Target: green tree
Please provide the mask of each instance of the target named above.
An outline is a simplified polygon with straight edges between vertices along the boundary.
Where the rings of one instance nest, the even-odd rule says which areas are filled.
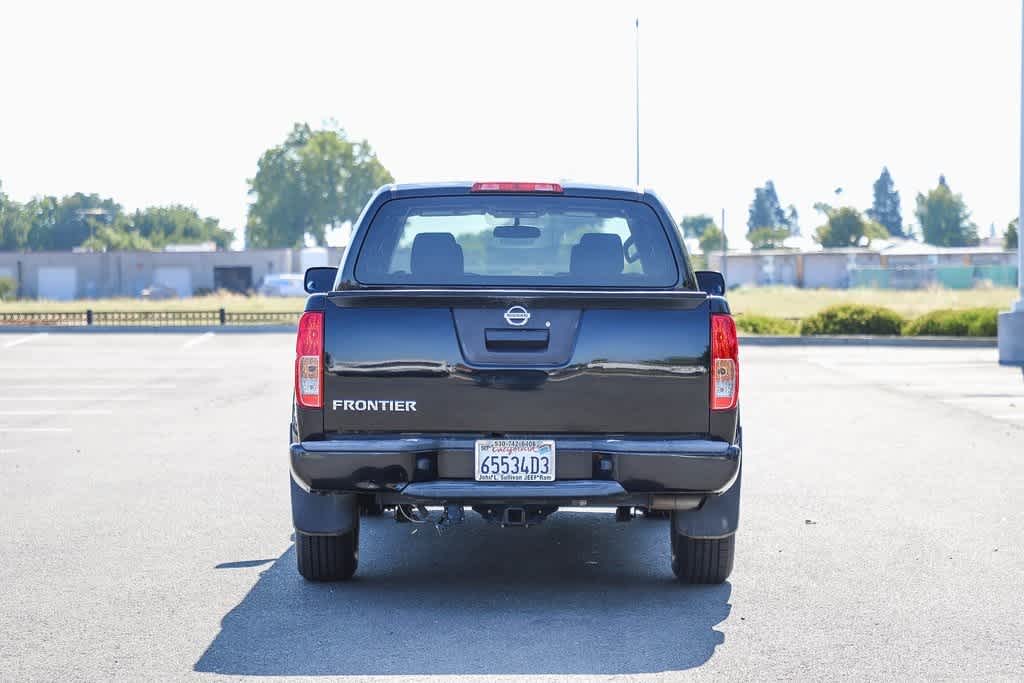
[[[926,195],[918,194],[916,198],[916,208],[915,213],[922,230],[924,241],[937,246],[957,247],[978,245],[979,241],[977,227],[970,219],[970,214],[961,196],[952,192],[944,176],[940,176],[938,185]]]
[[[1008,224],[1006,232],[1004,234],[1004,247],[1007,249],[1017,249],[1019,244],[1018,229],[1018,219],[1015,219]]]
[[[9,198],[2,190],[2,185],[0,185],[0,250],[22,250],[27,248],[29,231],[31,226],[23,207]]]
[[[353,144],[353,162],[341,198],[340,224],[350,221],[354,222],[359,216],[368,200],[377,189],[386,184],[393,183],[394,179],[392,175],[377,158],[368,141],[363,140]]]
[[[706,230],[711,227],[716,227],[714,220],[711,216],[704,214],[684,216],[680,223],[681,228],[685,237],[694,238],[698,238],[702,237]]]
[[[250,204],[246,232],[247,245],[255,247],[302,246],[308,234],[318,244],[324,244],[326,230],[356,219],[366,201],[378,186],[394,181],[391,175],[381,164],[366,141],[351,143],[342,129],[331,125],[322,130],[314,130],[307,124],[296,124],[284,143],[268,150],[259,158],[257,174],[249,182],[249,193],[255,200]]]
[[[824,247],[831,248],[866,246],[870,245],[871,240],[888,237],[889,233],[881,225],[865,219],[858,210],[852,207],[842,207],[835,209],[826,205],[819,205],[820,210],[824,212],[827,218],[826,223],[817,229],[814,238],[818,242]]]
[[[96,194],[86,194],[80,192],[58,199],[52,196],[36,197],[21,207],[29,224],[25,248],[31,250],[70,250],[81,245],[102,226],[113,224],[121,215],[121,206],[109,198],[103,198]]]
[[[748,235],[762,228],[784,228],[789,235],[791,227],[790,222],[780,203],[773,181],[768,180],[763,187],[755,187],[755,196],[749,208],[748,223]],[[795,209],[793,209],[793,214],[795,218]]]
[[[778,249],[783,247],[783,243],[790,235],[789,229],[783,227],[779,228],[767,227],[761,227],[749,232],[747,238],[754,250]]]
[[[17,293],[17,284],[12,278],[6,277],[0,277],[0,301],[4,301],[14,299]]]
[[[900,237],[905,237],[902,221],[899,192],[895,190],[893,181],[887,167],[883,167],[881,174],[873,186],[873,205],[866,213],[871,220],[881,225],[888,231],[889,235]]]
[[[722,230],[713,223],[705,229],[699,238],[700,250],[706,255],[713,252],[718,252],[722,251],[725,242]]]
[[[68,250],[79,247],[101,250],[124,249],[158,249],[172,243],[195,243],[213,241],[222,249],[228,248],[234,238],[233,232],[219,227],[218,219],[200,216],[194,208],[182,206],[151,207],[126,215],[114,200],[94,194],[75,193],[59,199],[53,196],[36,197],[23,205],[12,201],[0,190],[0,250]]]
[[[131,229],[127,219],[122,218],[116,225],[101,225],[96,228],[94,234],[79,246],[94,251],[146,251],[154,249],[154,245],[136,230]]]
[[[59,200],[51,195],[42,197],[34,197],[22,206],[22,212],[27,222],[29,231],[25,241],[24,249],[37,251],[52,248],[54,226],[59,220],[58,214]]]
[[[801,235],[801,229],[799,223],[799,215],[794,205],[789,205],[789,206],[786,212],[786,217],[787,227],[789,230],[791,235]]]
[[[135,212],[126,227],[128,231],[133,231],[146,240],[155,248],[162,248],[169,244],[191,244],[207,242],[214,242],[220,250],[229,248],[234,238],[234,232],[220,227],[218,219],[210,217],[201,217],[196,209],[181,205],[171,205],[164,207],[150,207]]]

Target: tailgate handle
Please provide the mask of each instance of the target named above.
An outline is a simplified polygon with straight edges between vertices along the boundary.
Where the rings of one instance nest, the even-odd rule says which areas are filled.
[[[536,350],[547,349],[549,341],[549,331],[545,329],[512,330],[500,329],[485,329],[485,343],[488,350],[499,351]]]

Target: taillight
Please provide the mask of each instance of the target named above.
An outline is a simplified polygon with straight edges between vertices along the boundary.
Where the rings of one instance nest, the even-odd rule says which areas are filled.
[[[477,182],[471,187],[471,192],[530,192],[563,193],[562,185],[555,183],[516,182]]]
[[[717,411],[734,409],[738,401],[739,377],[738,342],[735,320],[730,315],[720,314],[713,314],[711,318],[711,409]]]
[[[299,321],[296,346],[295,375],[295,395],[300,406],[311,408],[322,408],[323,380],[323,312],[304,312]]]

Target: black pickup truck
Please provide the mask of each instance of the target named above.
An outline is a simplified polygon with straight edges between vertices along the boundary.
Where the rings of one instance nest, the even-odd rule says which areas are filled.
[[[731,574],[738,523],[742,443],[738,404],[739,366],[737,337],[720,273],[694,272],[673,219],[653,193],[596,186],[503,182],[385,186],[374,194],[358,220],[340,267],[311,269],[306,273],[307,304],[298,328],[290,441],[291,495],[299,573],[308,580],[348,580],[357,568],[360,516],[394,510],[395,520],[448,526],[463,520],[467,508],[500,526],[536,525],[561,507],[614,507],[618,521],[628,521],[638,509],[649,517],[670,516],[671,565],[683,583],[721,583]]]

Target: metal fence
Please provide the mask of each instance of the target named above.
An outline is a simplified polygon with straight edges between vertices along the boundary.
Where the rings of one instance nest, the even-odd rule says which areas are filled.
[[[222,308],[215,310],[193,311],[97,311],[89,310],[73,312],[0,312],[0,326],[26,326],[82,327],[86,326],[107,327],[175,327],[253,325],[296,325],[302,312],[230,312]]]
[[[950,289],[969,289],[981,286],[1017,286],[1017,268],[1013,266],[995,265],[979,265],[977,266],[957,266],[901,267],[860,267],[850,270],[850,287],[860,287],[890,289],[917,289],[935,286]]]

